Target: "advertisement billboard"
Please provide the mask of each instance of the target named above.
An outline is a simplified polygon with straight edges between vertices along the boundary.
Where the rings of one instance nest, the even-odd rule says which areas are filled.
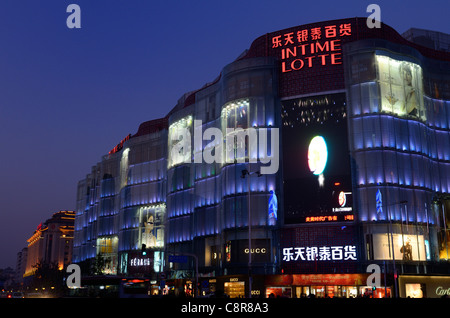
[[[353,214],[352,199],[352,190],[346,116],[346,95],[342,93],[287,100],[282,102],[282,114],[283,124],[282,128],[284,199],[285,217],[286,223],[302,223],[307,222],[311,217],[337,215],[342,213]]]
[[[382,55],[375,55],[376,64],[378,69],[378,79],[380,87],[381,103],[381,111],[395,114],[399,116],[411,116],[426,121],[426,115],[423,98],[423,80],[422,69],[418,64],[407,61],[394,59],[390,57]]]
[[[140,241],[138,245],[140,248],[144,243],[147,248],[162,248],[164,245],[164,232],[163,219],[165,211],[165,204],[161,204],[159,205],[147,206],[139,208],[140,228]]]
[[[392,242],[390,233],[383,233],[381,234],[373,234],[372,238],[374,255],[374,260],[388,260],[392,259],[392,253],[396,261],[397,260],[408,261],[427,261],[426,242],[423,235],[396,234],[392,234]]]

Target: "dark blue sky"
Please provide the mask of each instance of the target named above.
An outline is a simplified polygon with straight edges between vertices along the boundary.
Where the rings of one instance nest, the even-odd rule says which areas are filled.
[[[448,0],[430,1],[361,1],[231,0],[227,1],[203,0],[154,1],[150,0],[0,0],[0,131],[2,138],[0,166],[0,268],[15,266],[16,256],[38,225],[58,210],[75,210],[76,185],[104,155],[129,133],[135,133],[141,122],[165,116],[184,93],[199,88],[216,77],[224,66],[232,61],[258,37],[269,32],[312,22],[367,15],[366,6],[375,2],[381,6],[381,20],[401,33],[413,26],[450,33],[448,15],[450,4]],[[66,8],[73,2],[81,7],[81,29],[68,29],[66,25]]]

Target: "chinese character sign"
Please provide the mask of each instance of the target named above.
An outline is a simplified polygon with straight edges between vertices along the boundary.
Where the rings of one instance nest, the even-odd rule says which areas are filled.
[[[331,246],[309,247],[291,247],[283,248],[283,261],[287,262],[296,261],[357,261],[356,250],[356,246],[350,245],[345,246]]]
[[[281,67],[283,73],[301,70],[304,68],[312,68],[316,65],[331,65],[342,64],[342,50],[341,43],[342,39],[352,35],[352,26],[350,22],[347,24],[330,25],[322,27],[303,28],[295,32],[291,32],[271,37],[271,49],[281,50]]]

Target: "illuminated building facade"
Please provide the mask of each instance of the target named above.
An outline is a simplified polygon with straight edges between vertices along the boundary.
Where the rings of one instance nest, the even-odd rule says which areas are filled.
[[[352,66],[349,70],[347,84],[349,100],[350,151],[359,173],[355,174],[355,206],[360,210],[359,219],[364,225],[367,259],[375,261],[393,257],[397,260],[423,262],[431,260],[448,259],[448,239],[441,230],[445,231],[447,220],[447,209],[443,198],[450,193],[450,137],[449,130],[450,118],[449,63],[421,54],[411,47],[383,40],[373,40],[369,43],[363,41],[348,46],[347,62]],[[388,233],[384,225],[391,220],[391,226],[393,251],[381,247],[386,240]]]
[[[81,263],[85,261],[92,262],[97,259],[103,264],[101,272],[108,275],[127,274],[133,273],[136,269],[136,264],[147,264],[139,269],[146,273],[157,272],[161,271],[162,266],[159,260],[162,259],[164,246],[164,220],[166,213],[166,175],[167,119],[147,121],[141,124],[136,134],[127,136],[104,157],[100,163],[93,167],[91,173],[78,183],[77,198],[77,215],[75,225],[74,262]],[[143,244],[145,244],[146,256],[141,253]]]
[[[28,242],[25,271],[24,272],[24,277],[32,275],[35,269],[34,267],[39,263],[44,264],[56,264],[59,270],[64,269],[72,260],[74,229],[75,211],[60,211],[53,214],[51,218],[44,223],[39,225],[32,235],[27,241]]]
[[[279,110],[276,106],[277,84],[273,59],[263,57],[237,61],[224,68],[219,78],[208,86],[190,95],[179,103],[178,110],[169,117],[169,149],[175,149],[180,140],[179,135],[182,129],[190,132],[192,146],[182,153],[168,152],[167,205],[168,210],[167,231],[167,253],[172,254],[196,254],[202,272],[211,276],[248,273],[249,249],[248,230],[250,221],[252,237],[251,248],[259,251],[258,255],[253,257],[252,272],[271,274],[276,273],[276,260],[278,256],[278,242],[276,233],[280,224],[276,214],[277,207],[276,196],[281,193],[281,173],[265,174],[261,166],[278,168],[279,162],[274,160],[273,128],[279,126]],[[172,263],[172,270],[180,276],[185,269],[193,270],[190,264]],[[251,147],[250,132],[261,142],[264,132],[268,140],[257,147]],[[211,131],[220,136],[215,139],[206,135]],[[212,152],[215,160],[208,161],[208,157]],[[247,134],[246,138],[240,138],[239,133]]]
[[[393,274],[442,272],[449,260],[450,126],[450,55],[406,40],[387,25],[371,29],[367,27],[365,18],[350,18],[299,26],[266,34],[260,37],[235,61],[224,67],[217,79],[196,91],[185,94],[164,119],[144,123],[151,128],[126,138],[79,184],[76,227],[75,262],[91,258],[98,254],[110,255],[113,273],[130,273],[130,260],[135,264],[153,264],[153,270],[171,279],[193,278],[196,266],[207,290],[221,289],[236,296],[245,296],[249,290],[249,276],[259,277],[251,291],[253,296],[268,293],[299,296],[304,294],[354,296],[364,293],[367,265],[380,264],[390,287],[394,286]],[[150,262],[137,256],[147,238],[152,236]],[[380,296],[395,293],[389,287],[376,292]],[[138,148],[153,155],[136,158]],[[153,227],[144,236],[145,222],[153,222]]]
[[[448,252],[450,141],[450,55],[442,51],[437,51],[407,41],[385,24],[379,29],[368,29],[364,19],[347,19],[314,24],[285,30],[268,35],[266,41],[272,44],[268,54],[279,56],[281,77],[280,82],[283,128],[283,181],[285,226],[282,235],[283,270],[287,273],[363,273],[369,264],[379,264],[388,277],[411,273],[420,274],[434,272],[447,273],[449,256]],[[326,145],[312,150],[313,139],[322,136]],[[326,294],[343,294],[334,286],[327,286],[320,292]],[[397,282],[391,281],[392,293],[398,294]],[[323,174],[314,172],[319,167]]]
[[[27,262],[28,247],[24,247],[21,251],[17,253],[17,257],[15,275],[15,281],[18,285],[23,286],[24,277],[23,279],[23,277],[25,273]]]

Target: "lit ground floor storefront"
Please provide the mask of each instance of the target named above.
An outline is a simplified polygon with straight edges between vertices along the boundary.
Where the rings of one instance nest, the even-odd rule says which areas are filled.
[[[391,291],[392,287],[388,285],[379,287],[374,289],[366,283],[369,274],[300,274],[278,275],[256,275],[252,276],[252,281],[251,292],[252,298],[318,298],[356,298],[360,297],[381,298],[391,298]],[[232,276],[212,277],[203,277],[199,279],[199,292],[200,296],[207,297],[212,295],[216,295],[220,296],[224,294],[228,297],[233,298],[247,298],[250,292],[249,281],[249,275],[230,275]]]
[[[128,278],[113,276],[104,276],[83,278],[81,288],[72,292],[71,296],[118,297],[131,298],[159,296],[194,297],[197,291],[198,297],[207,297],[248,298],[251,292],[252,298],[392,298],[396,287],[391,279],[381,274],[381,285],[376,288],[366,285],[370,273],[353,273],[349,274],[296,274],[274,275],[252,275],[250,292],[249,275],[233,275],[214,277],[198,277],[198,291],[195,290],[196,278],[157,280],[136,277]],[[399,298],[450,298],[450,275],[399,275],[397,282]]]
[[[436,275],[432,276],[418,275],[399,275],[398,281],[399,287],[399,296],[402,298],[450,298],[450,276]]]
[[[290,275],[275,275],[266,277],[265,282],[265,293],[266,297],[278,297],[301,298],[305,297],[326,298],[354,298],[361,297],[380,298],[391,297],[391,286],[380,286],[374,289],[366,283],[369,274],[292,274]]]

